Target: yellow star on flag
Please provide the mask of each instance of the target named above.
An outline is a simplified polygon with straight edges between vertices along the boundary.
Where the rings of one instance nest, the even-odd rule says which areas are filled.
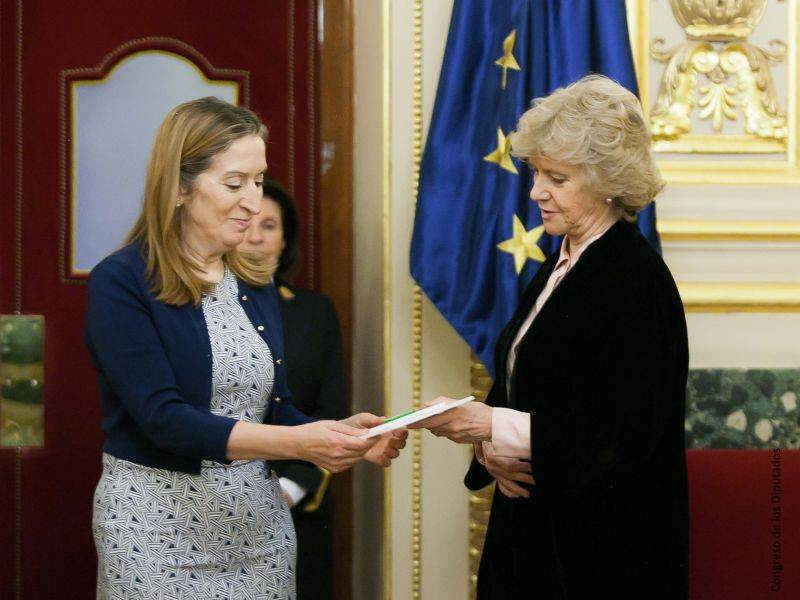
[[[538,247],[537,243],[544,231],[544,225],[538,226],[527,232],[524,226],[520,219],[514,213],[512,222],[513,228],[513,237],[496,245],[502,251],[507,252],[513,255],[516,273],[519,275],[527,259],[531,259],[540,262],[544,262],[546,258],[542,250]]]
[[[503,46],[504,54],[500,58],[496,60],[494,64],[502,68],[502,78],[501,85],[502,89],[506,89],[507,79],[507,70],[511,69],[519,71],[520,67],[512,53],[515,42],[516,28],[503,40]]]
[[[511,146],[509,137],[504,135],[501,128],[498,126],[497,135],[497,149],[483,157],[483,161],[491,162],[497,164],[502,168],[514,174],[519,174],[510,155]]]

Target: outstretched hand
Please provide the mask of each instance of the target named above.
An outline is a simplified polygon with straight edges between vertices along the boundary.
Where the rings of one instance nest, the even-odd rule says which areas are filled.
[[[491,439],[492,408],[481,402],[470,402],[463,405],[409,425],[409,429],[425,428],[438,437],[443,436],[457,443],[473,443]],[[455,399],[445,397],[440,397],[428,402],[424,406],[428,406],[441,402],[451,402]]]
[[[364,458],[369,461],[384,467],[389,467],[393,459],[398,457],[401,449],[405,447],[408,434],[407,429],[403,429],[385,433],[380,436],[379,441],[366,453]]]
[[[368,429],[380,425],[385,421],[385,417],[380,417],[367,412],[361,412],[340,420],[339,422],[355,428]]]
[[[389,467],[393,459],[398,457],[401,449],[405,447],[408,434],[407,430],[403,429],[385,433],[379,437],[371,440],[377,442],[364,454],[364,459],[375,464],[385,467]],[[380,425],[385,421],[385,417],[381,417],[368,413],[359,413],[341,421],[341,422],[354,427],[365,428],[371,428]]]
[[[358,438],[364,430],[343,422],[323,420],[303,425],[297,426],[296,431],[301,435],[298,453],[299,458],[313,463],[334,473],[346,470],[365,456],[365,454],[377,444],[379,440]]]

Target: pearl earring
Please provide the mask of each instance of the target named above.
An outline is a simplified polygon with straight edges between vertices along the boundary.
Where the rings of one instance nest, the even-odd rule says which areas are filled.
[[[612,204],[613,200],[610,198],[606,198],[605,203],[610,206]]]
[[[176,202],[176,208],[180,208],[182,206],[182,202],[181,201],[177,201],[179,202]]]

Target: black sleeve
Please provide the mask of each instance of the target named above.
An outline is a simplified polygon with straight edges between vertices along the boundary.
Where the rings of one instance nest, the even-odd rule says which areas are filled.
[[[304,502],[315,495],[316,490],[321,483],[324,475],[322,471],[317,466],[312,463],[296,460],[285,460],[272,463],[278,476],[289,479],[302,487],[306,490],[306,494],[301,502]]]
[[[339,321],[332,303],[325,297],[321,309],[323,315],[320,339],[324,350],[322,354],[326,360],[319,365],[320,373],[320,381],[319,392],[311,416],[323,420],[337,420],[345,417],[346,411],[345,370]],[[291,460],[272,463],[278,475],[292,480],[308,491],[302,502],[306,502],[314,497],[319,486],[325,480],[322,471],[310,462]]]
[[[688,360],[685,321],[673,283],[652,280],[625,291],[626,303],[620,303],[615,319],[603,346],[593,353],[596,369],[578,368],[570,376],[585,379],[578,387],[586,395],[568,411],[561,402],[553,402],[545,409],[535,411],[531,419],[532,472],[540,488],[556,495],[575,496],[592,487],[613,486],[646,466],[666,437],[682,434],[682,418],[685,408],[685,377]]]
[[[325,297],[323,346],[326,350],[325,355],[328,359],[321,367],[322,375],[318,399],[314,410],[311,416],[321,419],[341,419],[347,416],[345,381],[345,371],[340,326],[336,312],[330,300]]]
[[[467,488],[473,491],[476,491],[482,489],[491,484],[494,480],[493,476],[486,469],[477,459],[473,453],[469,468],[464,478],[464,483]]]

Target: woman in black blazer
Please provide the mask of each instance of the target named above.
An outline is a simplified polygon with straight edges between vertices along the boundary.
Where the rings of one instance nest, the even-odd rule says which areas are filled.
[[[323,294],[290,286],[289,282],[297,265],[298,253],[298,218],[291,196],[273,180],[265,179],[261,214],[256,215],[240,250],[266,257],[276,266],[275,279],[278,288],[283,326],[288,381],[295,406],[307,415],[321,419],[340,419],[347,413],[344,362],[339,321],[331,300]],[[332,504],[327,490],[330,473],[309,462],[293,460],[274,463],[285,498],[291,508],[298,540],[297,583],[297,600],[323,600],[331,597],[333,579]]]
[[[536,172],[531,199],[538,204],[547,233],[564,236],[561,252],[546,259],[521,299],[517,311],[495,345],[496,378],[485,404],[472,403],[419,424],[460,443],[474,443],[476,452],[464,482],[472,490],[497,482],[478,578],[478,599],[527,597],[569,599],[608,597],[620,599],[686,598],[688,593],[688,507],[684,439],[685,390],[688,365],[687,333],[681,300],[668,268],[630,221],[664,187],[650,152],[649,133],[636,96],[605,77],[590,76],[537,101],[522,117],[511,141],[514,154],[527,160]]]

